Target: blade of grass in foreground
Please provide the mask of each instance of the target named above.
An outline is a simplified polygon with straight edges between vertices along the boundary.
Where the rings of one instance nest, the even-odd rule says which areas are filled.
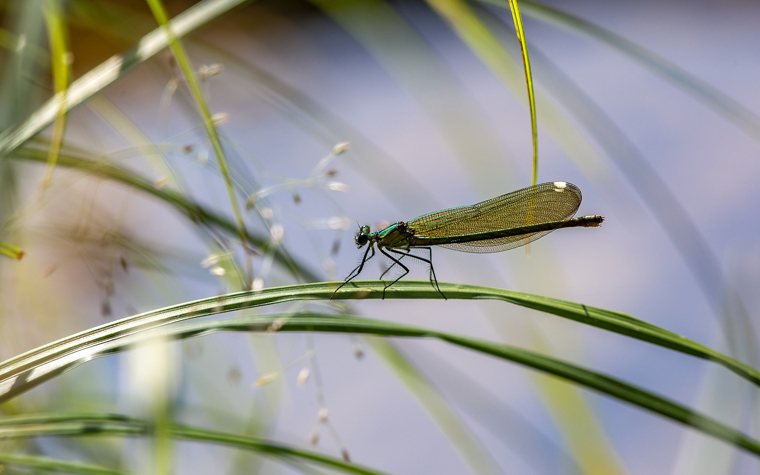
[[[60,372],[73,362],[98,352],[96,346],[165,325],[204,316],[298,300],[341,300],[382,299],[385,284],[381,281],[360,281],[344,287],[334,294],[335,289],[341,282],[295,285],[228,294],[189,302],[141,314],[99,326],[38,348],[0,363],[0,403],[22,393],[21,389],[50,377],[53,372]],[[460,284],[440,283],[440,287],[449,299],[476,300],[499,300],[548,313],[651,343],[659,346],[717,363],[760,387],[760,372],[753,368],[717,351],[674,333],[624,314],[567,301],[507,290]],[[427,282],[398,282],[392,290],[386,293],[386,298],[415,299],[441,299],[440,293]]]
[[[152,436],[154,429],[152,423],[144,420],[124,416],[105,414],[43,414],[39,415],[11,417],[0,420],[0,439],[23,438],[42,436],[86,436],[91,437],[96,435],[109,436]],[[172,438],[217,444],[251,451],[274,459],[295,460],[313,463],[346,473],[361,475],[383,475],[375,470],[310,451],[290,447],[266,440],[215,431],[184,425],[173,424],[169,428]]]
[[[305,313],[301,314],[240,317],[201,323],[181,325],[151,333],[134,334],[130,337],[108,342],[85,357],[71,363],[71,367],[97,356],[125,350],[155,338],[159,341],[203,335],[219,331],[237,331],[270,332],[276,327],[278,332],[319,332],[375,335],[387,337],[434,338],[448,343],[509,361],[550,374],[604,394],[690,427],[760,456],[760,442],[710,417],[703,415],[675,402],[625,382],[554,358],[511,346],[464,336],[390,322],[373,320],[342,315]],[[9,432],[2,427],[10,422],[0,420],[0,440]],[[34,425],[30,434],[18,428],[25,436],[39,435]]]

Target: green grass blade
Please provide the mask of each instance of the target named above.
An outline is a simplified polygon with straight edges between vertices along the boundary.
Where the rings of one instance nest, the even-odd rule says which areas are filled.
[[[331,298],[335,288],[341,283],[314,283],[235,293],[193,301],[141,314],[105,324],[49,344],[10,359],[0,364],[0,403],[19,394],[17,385],[31,383],[35,379],[87,355],[97,346],[113,340],[130,336],[168,324],[204,316],[298,300],[326,300]],[[760,386],[760,372],[753,368],[717,351],[674,333],[624,314],[568,301],[507,290],[460,284],[441,283],[440,287],[449,299],[476,300],[498,300],[552,314],[720,364],[756,385]],[[406,281],[398,283],[386,293],[386,298],[413,299],[441,299],[440,294],[427,282]],[[359,281],[343,287],[334,296],[334,300],[381,299],[383,295],[384,281]]]
[[[690,217],[681,201],[637,147],[593,99],[537,50],[534,50],[534,62],[537,68],[545,72],[544,83],[552,93],[567,109],[572,111],[579,123],[595,137],[610,159],[622,172],[665,232],[684,261],[716,314],[721,315],[725,310],[725,283],[723,279],[721,265],[699,228]]]
[[[279,327],[278,332],[320,332],[376,335],[385,337],[435,338],[458,346],[506,360],[558,377],[609,396],[690,427],[760,456],[760,442],[718,421],[661,396],[614,378],[544,355],[507,345],[449,333],[384,321],[372,320],[341,315],[305,313],[301,314],[240,317],[189,325],[181,325],[151,334],[141,334],[119,341],[112,341],[103,346],[105,353],[122,351],[150,339],[185,338],[220,331],[240,331],[269,332],[276,321]],[[24,427],[10,426],[20,419],[0,420],[0,438],[39,435],[39,424],[32,425],[31,431]],[[200,431],[206,435],[185,436],[171,429],[172,434],[176,437],[208,441],[251,440],[226,434],[210,436],[208,431]],[[64,424],[52,435],[72,435],[71,426]],[[86,427],[95,432],[92,422],[87,422]],[[92,352],[87,359],[100,355]],[[255,448],[255,442],[250,447]]]
[[[0,440],[45,436],[152,436],[154,431],[152,424],[140,419],[116,415],[84,414],[41,414],[39,415],[12,417],[0,419]],[[215,431],[184,425],[173,424],[169,428],[170,435],[174,438],[216,444],[253,451],[261,455],[275,459],[288,459],[313,463],[346,473],[361,475],[383,475],[378,471],[314,452],[291,447],[262,439]]]
[[[16,246],[6,242],[0,241],[0,254],[14,259],[18,260],[22,259],[25,253],[22,249]]]
[[[64,98],[56,95],[36,110],[26,121],[3,132],[0,136],[0,159],[21,146],[35,135],[51,124],[60,113],[69,111],[90,97],[126,74],[129,70],[150,58],[168,46],[170,39],[163,28],[158,28],[143,37],[137,45],[122,54],[114,56],[71,83]],[[174,38],[180,38],[244,2],[247,0],[203,0],[172,20],[170,25]]]
[[[127,475],[127,472],[107,468],[83,463],[72,462],[46,457],[33,456],[16,454],[4,454],[0,453],[0,467],[6,466],[11,467],[20,467],[37,469],[44,473],[48,472],[57,473],[70,473],[88,475]]]
[[[208,106],[202,92],[189,59],[184,48],[173,33],[168,17],[160,0],[146,0],[156,19],[166,33],[172,51],[187,83],[201,117],[204,128],[217,158],[218,167],[223,177],[242,245],[244,246],[248,243],[247,231],[227,161],[217,129]],[[253,276],[248,276],[250,286]]]

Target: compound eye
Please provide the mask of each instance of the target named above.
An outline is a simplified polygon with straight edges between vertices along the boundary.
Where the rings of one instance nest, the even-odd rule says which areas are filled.
[[[356,242],[359,246],[363,246],[367,244],[368,240],[368,235],[365,233],[359,233],[356,238]]]

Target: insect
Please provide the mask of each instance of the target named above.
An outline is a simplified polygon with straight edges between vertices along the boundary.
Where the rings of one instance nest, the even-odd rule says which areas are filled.
[[[367,261],[375,257],[375,247],[393,263],[380,275],[380,279],[396,265],[403,269],[403,273],[383,288],[383,299],[386,290],[410,272],[401,260],[411,258],[427,263],[429,267],[431,284],[446,298],[439,288],[432,261],[432,245],[466,252],[481,253],[499,252],[523,246],[542,237],[556,229],[574,227],[598,227],[605,219],[600,215],[590,215],[571,219],[579,208],[582,198],[581,190],[570,182],[556,181],[528,187],[469,206],[451,208],[423,215],[409,221],[399,221],[379,231],[372,232],[369,225],[361,226],[355,237],[357,248],[368,246],[359,265],[349,274],[335,292],[359,275]],[[413,248],[428,251],[427,258],[412,254]]]

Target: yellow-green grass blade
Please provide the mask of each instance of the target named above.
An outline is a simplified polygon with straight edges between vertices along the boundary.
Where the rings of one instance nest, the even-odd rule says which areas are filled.
[[[467,3],[461,0],[427,0],[428,4],[441,16],[445,19],[458,35],[485,64],[505,61],[500,57],[506,54],[498,41],[479,20]],[[533,83],[530,63],[524,31],[518,5],[515,0],[509,0],[516,31],[522,54],[528,97],[533,147],[533,164],[532,185],[537,184],[538,168],[538,139],[536,110]]]
[[[155,428],[151,422],[140,419],[110,414],[40,414],[36,415],[11,417],[0,420],[0,440],[47,436],[66,437],[85,436],[92,437],[96,436],[111,437],[116,436],[139,437],[149,437],[154,435]],[[354,463],[349,463],[339,459],[314,452],[291,447],[264,439],[250,437],[205,429],[187,425],[171,424],[168,428],[170,436],[174,439],[208,443],[252,451],[275,460],[308,462],[345,473],[361,475],[383,475],[379,471]]]
[[[0,159],[21,146],[38,133],[51,124],[61,112],[67,112],[126,74],[130,69],[141,64],[168,46],[170,39],[163,27],[159,27],[143,37],[136,46],[123,53],[110,58],[69,85],[61,108],[61,97],[56,95],[40,107],[22,123],[5,130],[0,136]],[[247,0],[203,0],[170,21],[170,27],[174,37],[179,38],[245,2]]]
[[[515,453],[539,474],[552,473],[559,467],[563,467],[564,473],[573,474],[584,473],[574,454],[568,451],[567,445],[547,435],[515,406],[505,401],[474,375],[469,374],[469,370],[460,370],[421,345],[416,345],[410,350],[416,367],[422,368],[431,381],[454,407],[491,434],[495,439]],[[573,393],[580,393],[582,389],[571,387],[559,379],[533,372],[529,373],[547,380],[552,379],[566,391],[574,389]]]
[[[660,177],[647,158],[594,100],[538,50],[534,48],[534,63],[537,69],[544,71],[544,84],[560,102],[572,111],[577,120],[598,142],[609,158],[621,171],[664,230],[691,272],[717,316],[724,312],[725,286],[719,261],[705,239],[699,228],[689,216],[679,198]]]
[[[172,206],[201,228],[206,227],[215,228],[234,235],[238,231],[235,223],[176,191],[166,188],[158,188],[150,181],[140,176],[123,168],[100,161],[95,161],[67,154],[60,154],[58,161],[58,166],[74,168],[84,173],[109,179],[126,185],[135,190],[147,193]],[[317,276],[305,267],[297,262],[279,246],[272,248],[273,244],[269,238],[247,231],[248,245],[265,252],[272,252],[276,262],[281,265],[294,275],[308,281],[314,281],[318,280]],[[27,148],[23,148],[12,153],[8,158],[32,162],[45,162],[46,156],[43,151]]]
[[[592,178],[598,177],[607,171],[607,166],[594,147],[562,109],[554,105],[553,101],[540,91],[533,89],[537,106],[541,109],[542,125],[548,134],[577,166]],[[524,85],[515,73],[519,68],[519,63],[499,41],[481,19],[475,18],[466,19],[456,18],[457,24],[453,25],[454,29],[471,49],[502,83],[520,100],[524,97],[520,91]],[[472,14],[472,10],[466,10],[467,14]],[[530,102],[526,105],[530,110]],[[480,188],[483,183],[477,183]]]
[[[277,322],[279,332],[320,332],[374,335],[388,337],[421,338],[434,338],[448,343],[519,364],[560,378],[617,399],[687,426],[760,456],[760,442],[739,431],[675,402],[651,392],[617,379],[545,355],[499,343],[423,328],[396,323],[341,315],[303,313],[297,314],[238,317],[201,323],[179,325],[150,333],[133,334],[120,340],[110,340],[88,355],[75,360],[69,359],[69,368],[100,355],[126,350],[142,342],[156,338],[163,340],[204,335],[218,331],[238,331],[271,332],[272,325]],[[0,438],[39,435],[39,424],[34,424],[30,431],[18,425],[18,419],[0,420]],[[69,428],[64,424],[64,432],[50,432],[63,436]],[[93,428],[93,422],[88,422],[85,427]],[[177,436],[173,429],[169,429],[173,436]],[[138,433],[140,428],[130,427]],[[222,303],[219,307],[228,307]]]
[[[538,165],[538,140],[536,110],[532,76],[526,37],[525,36],[523,24],[517,0],[509,0],[512,16],[520,46],[523,62],[526,83],[530,107],[532,136],[534,151],[532,184],[537,185]]]
[[[559,379],[539,373],[534,373],[530,379],[537,388],[539,397],[544,403],[556,424],[563,444],[572,455],[580,468],[579,473],[614,475],[624,475],[629,472],[605,429],[604,422],[600,417],[593,399],[579,387],[569,386]],[[563,353],[552,349],[545,336],[534,324],[529,329],[529,338],[526,346],[545,355],[557,357]],[[581,336],[578,331],[574,336]]]
[[[91,110],[126,140],[131,143],[134,150],[139,151],[141,156],[145,158],[146,162],[160,179],[166,179],[166,186],[180,190],[184,190],[182,179],[172,166],[159,146],[153,143],[149,137],[120,109],[103,94],[98,94],[91,97],[85,106]]]
[[[160,0],[146,0],[156,19],[166,33],[170,47],[188,85],[201,117],[204,128],[217,158],[218,167],[223,177],[237,226],[241,243],[244,247],[248,243],[247,231],[233,182],[230,173],[229,168],[222,144],[208,105],[204,97],[189,59],[182,45],[173,33],[168,16]],[[247,276],[252,280],[253,276]]]
[[[544,4],[528,0],[521,0],[520,4],[525,14],[577,33],[587,36],[617,51],[673,84],[699,101],[732,123],[755,141],[760,143],[760,117],[735,99],[693,74],[654,52],[613,32],[591,22]],[[507,7],[507,0],[478,0],[482,2]]]
[[[67,461],[46,457],[16,454],[0,453],[0,467],[14,467],[40,470],[40,473],[68,473],[88,475],[128,475],[128,472],[84,463]]]
[[[42,192],[47,188],[52,178],[58,156],[64,136],[66,124],[66,112],[65,105],[70,75],[70,55],[68,49],[68,35],[62,2],[58,0],[47,0],[44,5],[44,15],[46,23],[50,50],[51,69],[53,74],[54,96],[59,110],[55,119],[50,144],[47,169],[42,180],[41,188]]]
[[[18,260],[22,259],[25,253],[22,249],[17,246],[6,242],[0,241],[0,254],[5,256],[11,258]]]

